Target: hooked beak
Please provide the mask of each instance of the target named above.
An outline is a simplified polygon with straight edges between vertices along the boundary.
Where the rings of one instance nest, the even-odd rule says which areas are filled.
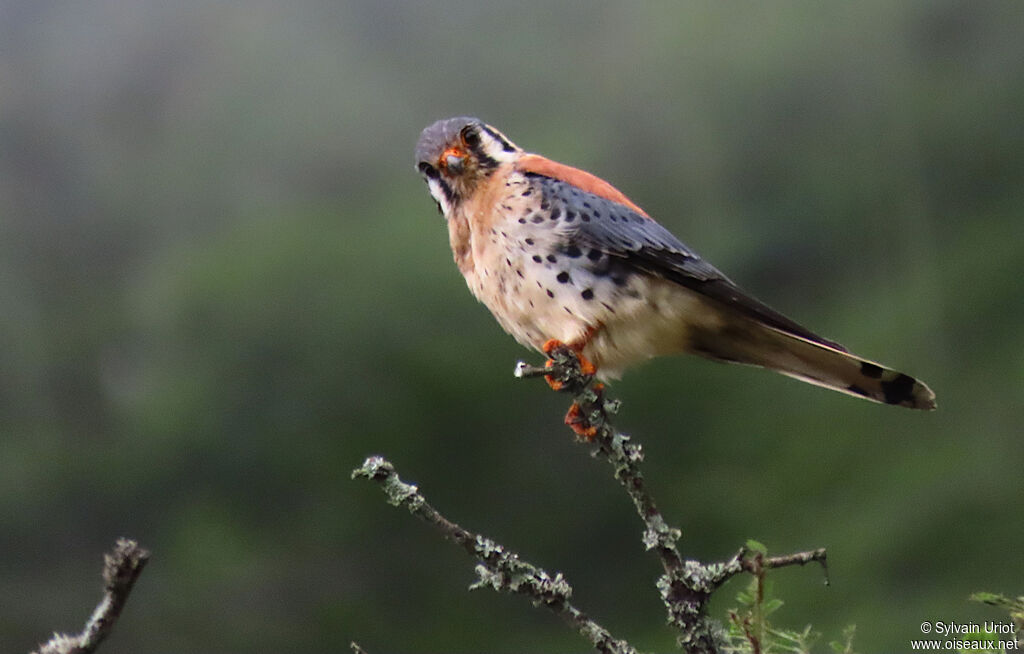
[[[464,152],[454,148],[450,148],[442,154],[441,161],[444,167],[448,169],[451,174],[458,175],[463,173],[466,156]]]

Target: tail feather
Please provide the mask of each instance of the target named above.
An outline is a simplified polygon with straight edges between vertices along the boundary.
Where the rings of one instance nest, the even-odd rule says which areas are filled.
[[[872,401],[917,409],[932,410],[936,408],[935,394],[926,384],[908,375],[828,345],[766,325],[749,321],[741,330],[733,327],[703,335],[695,340],[694,349],[701,355],[715,359],[763,367],[806,382]]]

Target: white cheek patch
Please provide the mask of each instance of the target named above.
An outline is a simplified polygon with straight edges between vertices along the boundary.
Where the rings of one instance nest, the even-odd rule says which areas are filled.
[[[446,218],[450,215],[452,208],[445,185],[439,179],[431,178],[427,178],[427,183],[431,194],[439,205],[443,214]]]
[[[481,149],[484,155],[485,155],[499,164],[513,162],[520,156],[521,151],[496,129],[488,125],[482,125],[478,131],[481,139]]]

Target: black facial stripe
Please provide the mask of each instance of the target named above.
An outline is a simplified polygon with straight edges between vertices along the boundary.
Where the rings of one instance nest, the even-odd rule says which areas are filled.
[[[515,150],[514,146],[505,139],[497,132],[486,125],[482,125],[481,128],[495,140],[501,143],[503,151],[513,153]]]
[[[473,148],[472,151],[476,158],[480,168],[486,170],[491,170],[499,166],[498,161],[483,152],[482,148]]]
[[[442,190],[449,205],[454,204],[455,196],[454,190],[452,188],[444,179],[438,177],[433,179]]]
[[[432,179],[437,179],[439,176],[438,170],[426,162],[421,162],[419,165],[419,169],[421,173],[426,177]]]
[[[471,142],[463,137],[463,141],[469,152],[477,162],[480,168],[487,171],[492,170],[498,166],[498,162],[487,154],[485,150],[485,145],[482,139],[475,139],[475,142]],[[487,130],[488,134],[493,133],[489,130]],[[487,128],[480,126],[482,130]]]

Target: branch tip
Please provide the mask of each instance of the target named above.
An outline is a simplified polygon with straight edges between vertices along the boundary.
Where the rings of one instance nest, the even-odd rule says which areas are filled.
[[[104,555],[103,577],[105,594],[81,632],[77,635],[55,634],[48,642],[42,645],[34,654],[91,654],[109,634],[120,615],[134,584],[150,557],[150,553],[132,540],[122,538],[117,541],[113,550]]]

